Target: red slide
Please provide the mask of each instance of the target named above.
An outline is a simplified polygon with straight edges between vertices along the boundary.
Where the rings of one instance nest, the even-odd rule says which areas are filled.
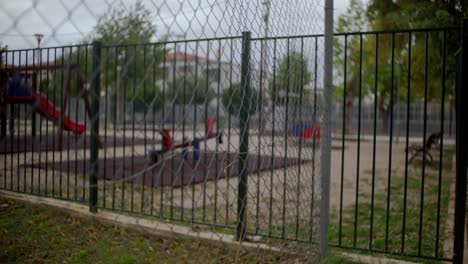
[[[58,123],[60,118],[60,113],[61,115],[60,109],[56,108],[53,103],[49,101],[45,95],[41,93],[37,93],[36,98],[40,101],[38,105],[35,110],[37,112],[47,119],[53,121],[54,123]],[[63,116],[63,129],[68,131],[72,131],[73,133],[82,134],[86,129],[85,125],[77,123],[69,118],[65,113]]]

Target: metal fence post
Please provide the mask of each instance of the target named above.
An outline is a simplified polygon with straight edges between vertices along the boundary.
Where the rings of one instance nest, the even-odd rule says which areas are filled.
[[[91,91],[92,102],[91,111],[91,127],[90,150],[90,161],[91,167],[89,187],[90,193],[89,201],[90,211],[93,212],[97,212],[98,186],[97,187],[98,182],[97,177],[98,179],[99,166],[98,162],[99,146],[99,126],[100,82],[101,60],[101,42],[95,41],[93,43],[92,70]]]
[[[463,263],[464,242],[465,228],[465,213],[466,203],[467,181],[468,155],[468,124],[463,120],[468,114],[468,107],[466,103],[468,99],[468,19],[463,19],[462,38],[462,43],[461,60],[458,61],[459,65],[458,74],[457,78],[458,82],[456,94],[456,191],[455,210],[454,233],[454,263]]]
[[[321,154],[321,186],[320,215],[320,227],[319,232],[320,242],[320,253],[322,257],[326,255],[328,244],[328,229],[329,221],[330,191],[331,157],[331,122],[332,100],[333,76],[333,0],[325,0],[325,23],[324,46],[324,98],[323,121],[323,132]]]
[[[242,32],[242,49],[241,72],[241,95],[242,101],[240,109],[240,139],[239,152],[238,169],[239,173],[238,184],[238,201],[237,216],[236,239],[240,241],[245,238],[246,230],[246,221],[247,193],[248,188],[247,184],[248,164],[249,125],[249,116],[251,104],[250,100],[250,50],[251,32]]]

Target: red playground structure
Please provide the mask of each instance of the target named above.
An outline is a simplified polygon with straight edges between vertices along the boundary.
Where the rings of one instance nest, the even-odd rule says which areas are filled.
[[[164,154],[172,150],[178,149],[182,149],[182,155],[184,160],[188,160],[188,155],[187,151],[191,146],[193,149],[193,161],[198,161],[200,156],[200,142],[212,139],[217,139],[219,144],[223,144],[223,132],[221,127],[218,123],[219,131],[214,131],[214,127],[216,122],[217,122],[215,118],[207,117],[205,125],[206,135],[203,137],[196,137],[192,140],[184,138],[182,143],[174,144],[173,139],[170,133],[170,129],[157,129],[156,131],[160,133],[162,137],[162,143],[161,145],[150,150],[149,152],[151,159],[151,164],[156,164]]]
[[[12,139],[14,135],[14,110],[15,112],[14,104],[27,104],[32,106],[31,117],[31,134],[33,138],[36,136],[36,112],[59,128],[57,132],[58,139],[57,149],[62,149],[62,140],[63,130],[70,131],[77,134],[83,134],[86,129],[85,125],[78,123],[71,119],[64,113],[67,106],[68,100],[70,93],[70,85],[72,73],[74,70],[78,78],[78,89],[84,101],[87,114],[90,118],[90,106],[85,87],[85,82],[74,65],[67,65],[44,64],[40,65],[26,65],[22,66],[10,65],[5,65],[0,68],[0,138],[6,138],[7,114],[7,105],[10,105],[10,116],[9,129]],[[40,68],[41,71],[55,70],[61,70],[65,71],[63,93],[60,110],[52,102],[48,100],[47,96],[36,90],[40,81],[38,77]]]
[[[315,138],[320,141],[321,137],[321,130],[320,125],[316,125],[304,123],[297,123],[296,125],[295,123],[291,130],[291,135],[295,137],[298,137],[304,139],[311,139],[315,134]]]

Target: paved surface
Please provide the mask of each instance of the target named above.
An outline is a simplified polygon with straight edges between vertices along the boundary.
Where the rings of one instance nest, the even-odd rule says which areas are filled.
[[[54,134],[53,130],[51,130],[49,135],[44,134],[40,136],[38,135],[34,138],[29,135],[18,135],[13,137],[8,136],[0,141],[0,154],[4,154],[28,152],[39,152],[52,151],[57,148],[58,141],[58,137]],[[85,149],[90,147],[90,136],[78,135],[70,133],[64,132],[62,139],[62,147],[65,151],[68,147],[73,150],[80,149]],[[141,145],[145,143],[144,138],[134,138],[133,142],[131,137],[125,138],[121,136],[108,135],[107,139],[101,138],[101,143],[103,144],[107,142],[107,148],[128,146],[134,144]],[[148,145],[152,145],[153,141],[150,137],[146,142]],[[155,144],[159,144],[159,140],[153,143]]]
[[[223,152],[218,153],[209,151],[199,153],[200,157],[199,161],[193,161],[193,152],[187,152],[187,160],[182,159],[181,153],[176,153],[173,158],[168,157],[171,153],[167,153],[165,158],[153,165],[149,157],[141,156],[132,156],[103,159],[99,159],[99,178],[109,180],[119,180],[123,179],[128,182],[143,183],[147,186],[170,186],[177,187],[222,179],[228,177],[232,178],[239,176],[238,155],[234,153]],[[273,169],[279,169],[312,161],[308,160],[301,160],[294,158],[288,158],[249,154],[249,159],[247,171],[250,174]],[[89,160],[78,160],[68,165],[67,161],[63,162],[46,163],[38,164],[28,164],[27,167],[61,171],[66,174],[67,170],[82,174],[88,173],[91,169],[91,165]]]
[[[262,168],[250,173],[248,178],[249,222],[256,225],[262,233],[269,228],[269,218],[274,223],[285,226],[298,226],[299,234],[304,239],[316,233],[310,223],[317,224],[319,215],[317,210],[320,199],[320,144],[316,145],[315,151],[311,142],[306,142],[300,147],[297,138],[290,138],[265,136],[261,137],[253,132],[250,137],[249,154],[255,158],[259,154],[265,156],[275,156],[274,160],[286,157],[297,164],[280,165],[275,169]],[[220,176],[218,180],[196,185],[192,188],[152,188],[135,186],[137,190],[144,190],[144,196],[138,191],[133,194],[127,183],[126,188],[116,186],[114,198],[110,191],[106,192],[106,207],[115,202],[116,207],[124,209],[141,207],[142,213],[158,212],[169,205],[182,213],[206,209],[210,217],[217,217],[218,221],[228,223],[234,220],[237,209],[236,197],[238,180]],[[4,172],[15,177],[4,179],[0,177],[0,184],[13,187],[34,184],[34,189],[44,194],[46,182],[48,176],[49,193],[52,185],[57,190],[62,189],[64,197],[70,192],[71,197],[88,195],[88,180],[85,166],[80,166],[80,173],[75,173],[75,161],[89,160],[89,149],[74,147],[69,150],[3,155],[0,164],[0,176],[3,172],[4,167],[12,169]],[[345,207],[355,204],[356,191],[359,186],[359,203],[370,202],[374,154],[372,137],[363,136],[359,145],[359,161],[358,159],[358,141],[347,137],[343,155],[341,150],[342,146],[340,138],[332,140],[331,197],[330,203],[332,210],[341,204]],[[405,142],[401,140],[392,144],[392,155],[390,155],[388,137],[378,137],[376,141],[375,164],[375,193],[386,193],[388,176],[397,177],[403,175],[405,160]],[[153,146],[153,141],[146,146],[140,144],[130,145],[133,131],[117,131],[117,137],[126,136],[126,146],[118,145],[99,150],[99,158],[106,157],[110,161],[116,160],[118,165],[123,160],[131,161],[131,156],[142,157]],[[231,136],[218,146],[214,140],[202,144],[202,150],[207,152],[234,153],[238,151],[239,141],[238,131],[233,130]],[[39,170],[46,162],[49,166],[55,163],[62,164],[67,169],[58,174],[56,170]],[[183,134],[193,137],[194,131],[178,132],[174,133],[175,142],[181,142]],[[232,162],[218,165],[218,172],[238,166]],[[109,182],[99,181],[100,189],[107,184],[108,191],[115,187]],[[295,238],[295,230],[291,228],[286,230],[286,237]],[[293,161],[300,157],[312,161],[300,165]],[[145,134],[140,131],[135,131],[135,137],[140,143]],[[112,178],[111,172],[106,165],[106,178]],[[22,164],[36,164],[35,168],[25,168]],[[411,143],[420,143],[422,139],[410,138]],[[214,171],[217,163],[212,162],[209,167]],[[179,160],[174,164],[180,169],[180,153],[178,153]],[[184,174],[191,177],[192,172],[187,173],[184,167]],[[150,195],[154,190],[154,205]],[[184,182],[190,182],[191,178],[184,178]],[[182,182],[175,179],[175,186]],[[109,129],[108,135],[115,133]],[[167,186],[167,181],[163,181],[163,186]],[[202,130],[196,132],[199,137]],[[157,134],[155,140],[161,140]],[[136,199],[128,199],[134,195]],[[344,167],[341,166],[344,157]],[[392,168],[389,172],[390,161]]]

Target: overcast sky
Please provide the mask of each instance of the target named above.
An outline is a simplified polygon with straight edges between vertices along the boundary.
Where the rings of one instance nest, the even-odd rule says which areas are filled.
[[[9,46],[9,49],[32,48],[37,46],[33,33],[41,33],[45,35],[41,47],[74,44],[85,37],[93,34],[93,29],[99,16],[105,13],[114,5],[131,6],[135,0],[30,0],[1,0],[0,10],[0,42]],[[157,29],[156,41],[159,36],[169,33],[172,38],[193,38],[240,35],[242,30],[251,30],[254,36],[262,36],[264,27],[262,17],[264,9],[261,0],[142,0],[143,4],[152,12],[153,22]],[[323,33],[323,10],[324,0],[271,0],[269,35],[290,35]],[[350,0],[335,0],[335,17],[345,11]]]

